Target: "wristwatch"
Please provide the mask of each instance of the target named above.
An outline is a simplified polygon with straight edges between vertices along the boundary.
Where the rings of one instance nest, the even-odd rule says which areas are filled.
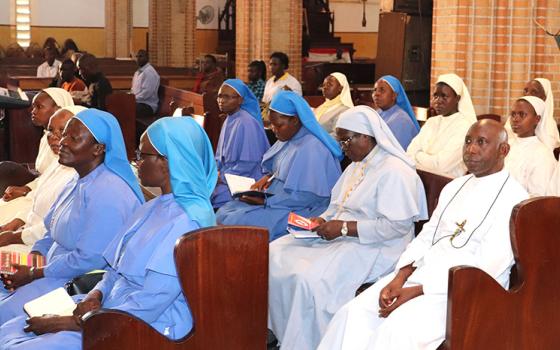
[[[343,221],[340,233],[341,233],[341,236],[346,237],[348,233],[348,229],[347,222],[345,221]]]

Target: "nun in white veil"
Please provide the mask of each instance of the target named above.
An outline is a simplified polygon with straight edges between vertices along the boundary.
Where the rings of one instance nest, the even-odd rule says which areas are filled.
[[[531,96],[523,96],[515,101],[508,122],[509,130],[515,135],[509,139],[510,150],[505,160],[504,166],[510,173],[527,191],[532,197],[545,195],[548,185],[557,163],[552,151],[546,146],[536,134],[536,131],[544,124],[545,106],[544,101],[537,97]]]
[[[440,105],[445,106],[446,111],[428,119],[420,131],[407,148],[407,153],[415,162],[418,168],[453,178],[466,174],[466,167],[462,160],[462,149],[465,136],[469,128],[476,120],[476,113],[468,90],[462,79],[455,74],[443,74],[438,77],[431,105],[437,110]],[[455,96],[447,96],[445,87],[448,87]]]
[[[375,110],[365,106],[356,106],[341,114],[336,125],[336,135],[346,155],[353,161],[346,169],[332,190],[330,203],[326,211],[313,221],[320,224],[317,233],[324,238],[298,239],[289,234],[270,243],[269,272],[269,327],[279,339],[282,349],[315,350],[330,320],[339,308],[354,297],[356,290],[362,283],[375,281],[392,270],[399,256],[414,236],[414,222],[427,218],[425,195],[422,183],[415,170],[414,163],[406,154],[388,127]]]
[[[341,113],[354,106],[351,95],[349,84],[345,75],[341,73],[335,72],[325,78],[323,84],[323,95],[325,98],[325,102],[316,108],[314,110],[315,117],[321,126],[329,133],[334,136],[334,131],[337,119]]]

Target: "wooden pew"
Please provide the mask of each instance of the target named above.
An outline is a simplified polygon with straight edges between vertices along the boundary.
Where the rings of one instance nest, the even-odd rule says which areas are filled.
[[[449,275],[446,339],[439,350],[460,350],[483,349],[506,350],[547,349],[560,349],[560,334],[556,328],[560,323],[560,314],[558,310],[560,303],[560,259],[558,253],[560,242],[560,214],[560,197],[540,197],[527,200],[517,205],[512,212],[510,224],[510,234],[516,266],[512,273],[509,290],[505,290],[490,276],[476,267],[462,266],[450,268]]]
[[[136,106],[135,97],[133,94],[121,93],[114,93],[106,96],[106,111],[114,115],[119,122],[125,143],[128,158],[133,159],[135,155],[135,151],[137,146],[136,139]]]
[[[251,227],[235,227],[221,226],[197,230],[180,238],[175,247],[175,261],[183,292],[187,299],[192,313],[194,325],[193,330],[185,337],[177,341],[169,340],[142,321],[131,315],[121,311],[103,310],[86,315],[83,325],[83,350],[133,350],[153,349],[164,350],[200,350],[221,349],[240,350],[265,349],[267,333],[268,257],[268,233],[266,229]]]
[[[204,128],[208,135],[215,151],[219,137],[224,118],[220,117],[220,113],[217,101],[217,92],[198,94],[191,91],[187,91],[160,84],[159,92],[160,102],[157,117],[170,116],[174,113],[169,106],[172,99],[178,107],[193,107],[194,114],[203,115],[205,116]],[[155,119],[139,122],[139,127],[145,128]]]

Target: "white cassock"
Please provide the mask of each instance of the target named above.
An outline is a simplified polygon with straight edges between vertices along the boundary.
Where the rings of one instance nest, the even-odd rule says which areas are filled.
[[[505,167],[512,175],[529,193],[531,197],[544,196],[551,178],[555,170],[557,162],[552,151],[539,140],[537,136],[533,136],[523,138],[515,137],[509,138],[510,150],[505,160]]]
[[[54,161],[38,179],[37,188],[29,193],[26,197],[31,201],[31,208],[28,210],[23,210],[17,213],[13,218],[19,218],[25,222],[22,232],[21,237],[24,244],[16,244],[0,247],[0,250],[4,251],[29,252],[36,241],[43,238],[46,231],[44,223],[44,219],[53,204],[69,181],[77,175],[76,171],[73,168],[62,165]]]
[[[6,202],[0,199],[0,226],[12,220],[19,212],[31,210],[32,202],[33,201],[27,196],[20,197],[10,201]],[[58,163],[58,158],[51,149],[47,141],[47,131],[45,131],[40,141],[39,150],[35,163],[35,169],[40,174],[44,173],[51,164]],[[37,187],[40,176],[35,179],[26,185],[34,191]]]
[[[315,350],[330,320],[339,308],[354,297],[356,291],[362,283],[374,281],[392,270],[398,258],[414,234],[414,222],[427,217],[424,188],[412,164],[392,134],[390,140],[376,131],[377,145],[362,161],[351,163],[333,188],[329,208],[320,216],[326,220],[357,221],[358,237],[340,237],[331,241],[319,239],[295,239],[291,234],[282,237],[270,243],[269,260],[269,327],[280,341],[282,350]],[[351,112],[367,109],[367,113],[377,113],[368,107],[362,106],[350,109],[341,116],[341,120],[348,117],[358,119],[358,115]],[[400,149],[400,157],[394,155],[395,149],[390,146],[391,142]],[[383,121],[383,132],[390,132],[388,127]],[[377,116],[379,124],[382,119]]]
[[[422,169],[435,173],[454,178],[464,175],[466,172],[466,167],[463,162],[462,157],[462,149],[467,132],[474,121],[461,113],[461,111],[447,117],[441,116],[430,117],[421,128],[419,134],[412,140],[407,149],[407,153],[415,162],[418,168]]]
[[[469,265],[482,269],[496,280],[504,289],[508,286],[510,269],[514,261],[510,240],[509,225],[512,208],[521,201],[528,198],[528,194],[523,188],[505,169],[497,173],[478,178],[468,175],[454,180],[442,190],[438,204],[429,222],[425,224],[419,236],[410,243],[398,261],[395,272],[383,278],[339,310],[329,325],[327,332],[318,349],[354,350],[367,349],[396,350],[435,349],[444,341],[446,322],[448,278],[448,268],[460,265]],[[401,305],[386,318],[378,317],[379,307],[378,303],[380,290],[392,280],[399,269],[412,263],[416,268],[404,286],[422,285],[424,294]],[[464,229],[451,243],[450,236],[458,230],[458,223],[464,225]]]

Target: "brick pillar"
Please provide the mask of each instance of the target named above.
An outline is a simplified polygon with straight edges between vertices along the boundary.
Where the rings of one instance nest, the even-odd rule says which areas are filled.
[[[150,59],[152,63],[162,66],[185,67],[193,67],[195,59],[195,32],[196,28],[195,7],[195,0],[150,0],[149,5],[149,47]]]
[[[106,57],[128,57],[132,52],[132,0],[105,0],[105,17],[106,21],[105,25],[106,41]]]
[[[245,0],[236,0],[236,71],[237,77],[243,80],[247,80],[247,66],[253,60],[259,59],[268,63],[270,54],[274,51],[283,51],[289,56],[290,62],[289,72],[297,78],[301,79],[301,47],[302,25],[302,0],[289,0],[281,1],[263,0],[259,1]]]
[[[457,0],[434,0],[432,51],[432,85],[440,73],[454,72],[463,78],[470,91],[477,114],[492,113],[504,116],[509,113],[513,100],[521,95],[525,82],[536,77],[548,78],[553,84],[557,120],[560,115],[560,72],[560,52],[553,38],[547,35],[533,23],[533,17],[554,32],[560,30],[560,0],[491,0],[479,1]]]

